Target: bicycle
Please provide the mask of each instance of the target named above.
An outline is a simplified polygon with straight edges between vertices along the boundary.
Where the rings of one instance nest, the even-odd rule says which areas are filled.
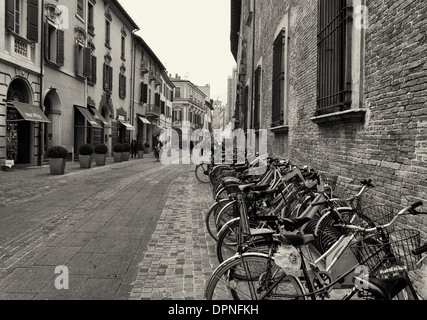
[[[315,300],[328,298],[331,290],[343,279],[355,271],[357,267],[365,265],[380,253],[386,253],[388,258],[392,252],[394,259],[411,260],[411,256],[406,252],[402,253],[394,249],[393,243],[397,243],[397,240],[386,240],[381,232],[375,240],[378,249],[365,256],[359,255],[360,259],[356,265],[343,273],[334,280],[330,274],[320,269],[308,260],[308,265],[302,249],[315,240],[315,236],[311,234],[282,234],[280,241],[276,240],[271,246],[268,254],[256,252],[238,254],[225,261],[215,269],[206,287],[205,294],[207,300],[218,298],[222,300],[229,298],[234,299],[281,299],[304,300],[308,298]],[[368,282],[362,277],[358,277],[358,284],[353,286],[352,290],[341,299],[346,300],[352,299],[357,292],[361,292],[359,297],[365,299],[377,299],[386,300],[393,299],[409,287],[412,294],[413,288],[408,276],[392,275],[391,278],[370,277]],[[398,218],[405,213],[414,214],[427,214],[427,213],[414,210],[423,203],[416,203],[403,209],[387,224],[370,228],[347,224],[342,227],[365,234],[376,235],[379,230],[386,229],[393,225]],[[401,239],[399,243],[405,243],[409,240],[413,241],[412,246],[416,253],[420,254],[419,243],[419,231],[410,229],[411,236]],[[285,244],[287,252],[281,261],[275,261],[274,255]],[[247,218],[246,223],[242,223],[242,234],[250,234]],[[407,266],[407,271],[419,265],[410,260]],[[366,246],[358,247],[353,244],[351,248],[357,253]],[[390,237],[398,233],[396,232],[390,232]],[[376,261],[383,262],[384,256]],[[245,219],[243,209],[241,219]],[[368,241],[368,245],[373,245],[372,241]],[[413,299],[418,299],[416,292]],[[383,265],[390,267],[385,261]],[[280,267],[281,262],[284,268]]]

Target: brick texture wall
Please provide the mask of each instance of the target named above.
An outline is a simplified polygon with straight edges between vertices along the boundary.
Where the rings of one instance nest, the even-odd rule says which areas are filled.
[[[347,192],[358,189],[360,180],[371,178],[376,186],[369,194],[364,202],[389,205],[398,210],[412,201],[424,200],[427,212],[427,63],[427,2],[423,0],[372,0],[368,2],[369,14],[369,27],[364,33],[363,81],[362,102],[367,111],[364,121],[337,121],[322,125],[315,124],[311,119],[316,112],[317,81],[317,0],[286,1],[278,0],[256,1],[256,13],[252,22],[256,27],[244,25],[243,37],[247,40],[248,64],[252,59],[252,33],[255,29],[255,52],[254,61],[262,60],[263,77],[262,84],[262,128],[269,129],[271,124],[273,44],[277,27],[287,12],[289,21],[288,82],[288,132],[276,134],[269,132],[268,149],[270,154],[288,158],[300,165],[308,165],[313,168],[339,175],[339,188]],[[423,240],[427,239],[427,217],[409,217],[401,220],[400,226],[419,228]],[[424,267],[414,275],[422,294],[427,298],[426,271]]]

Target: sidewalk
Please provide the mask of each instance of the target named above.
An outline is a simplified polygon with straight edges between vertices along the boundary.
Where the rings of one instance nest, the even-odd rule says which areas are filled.
[[[142,262],[139,266],[139,271],[130,296],[130,300],[147,300],[151,299],[160,300],[203,300],[206,283],[218,263],[215,251],[215,241],[211,238],[206,229],[204,218],[207,211],[214,201],[212,197],[211,184],[201,184],[195,177],[193,165],[190,170],[178,177],[170,187],[165,205]]]

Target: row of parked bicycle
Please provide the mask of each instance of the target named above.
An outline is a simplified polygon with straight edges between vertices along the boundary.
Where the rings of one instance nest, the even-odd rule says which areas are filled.
[[[395,299],[414,300],[423,299],[411,279],[411,272],[421,267],[427,244],[421,245],[420,230],[401,228],[396,223],[402,215],[425,215],[421,202],[415,202],[396,213],[391,206],[379,205],[363,205],[362,196],[375,186],[370,179],[362,181],[359,192],[351,197],[338,197],[335,192],[338,176],[330,176],[293,165],[290,161],[265,156],[264,161],[257,160],[243,165],[203,163],[196,166],[196,176],[202,183],[211,183],[214,198],[205,218],[207,231],[215,241],[219,265],[213,272],[208,282],[205,293],[206,299],[229,299],[248,300],[276,299],[293,300],[316,299],[337,299],[337,289],[349,289],[339,299],[373,299],[386,300]],[[257,176],[252,173],[259,169]]]

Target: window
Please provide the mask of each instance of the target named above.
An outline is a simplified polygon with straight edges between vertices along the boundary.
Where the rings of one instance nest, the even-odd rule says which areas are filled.
[[[121,99],[125,99],[126,95],[126,76],[121,73],[119,75],[119,96]]]
[[[49,62],[53,63],[59,66],[63,66],[65,58],[64,49],[64,31],[56,28],[56,27],[48,23],[45,26],[45,30],[46,34],[45,38],[45,59]]]
[[[109,65],[105,63],[104,64],[103,71],[103,75],[104,91],[111,93],[113,88],[113,68]]]
[[[256,131],[260,129],[260,120],[261,100],[261,73],[261,66],[260,66],[256,69],[255,73],[254,94],[254,114],[253,127]]]
[[[175,88],[175,98],[181,98],[181,91],[179,87]]]
[[[249,86],[245,86],[244,93],[244,111],[243,109],[244,114],[243,116],[244,122],[243,126],[244,125],[243,129],[246,131],[248,128],[248,120],[249,100]]]
[[[77,43],[75,49],[75,71],[77,76],[82,77],[87,77],[87,78],[91,77],[92,73],[91,67],[92,57],[91,49],[88,47],[84,47],[82,43]]]
[[[23,34],[26,27],[27,32],[26,36],[28,40],[38,42],[39,20],[38,10],[39,6],[38,0],[29,0],[25,1],[21,0],[5,0],[5,26],[7,30],[15,33],[19,35],[24,36]],[[26,11],[26,17],[24,16]]]
[[[160,102],[161,110],[161,114],[164,115],[165,115],[165,111],[166,113],[165,108],[165,102],[163,101]]]
[[[84,0],[77,0],[77,16],[81,18],[82,19],[84,19]]]
[[[277,127],[285,125],[285,67],[286,59],[285,55],[286,45],[286,32],[283,28],[276,39],[274,43],[273,56],[273,81],[272,114],[272,127]]]
[[[140,98],[140,103],[148,103],[148,85],[142,82],[141,81],[140,90],[141,91]]]
[[[94,20],[94,6],[92,3],[88,2],[88,33],[93,36],[95,36],[94,31],[95,33]]]
[[[351,52],[350,47],[351,27],[351,8],[347,6],[347,0],[331,1],[325,1],[319,0],[318,37],[318,52],[317,105],[316,116],[347,110],[351,108]]]
[[[111,26],[109,21],[107,19],[106,24],[106,38],[105,45],[109,48],[111,49],[110,42],[110,38]]]

